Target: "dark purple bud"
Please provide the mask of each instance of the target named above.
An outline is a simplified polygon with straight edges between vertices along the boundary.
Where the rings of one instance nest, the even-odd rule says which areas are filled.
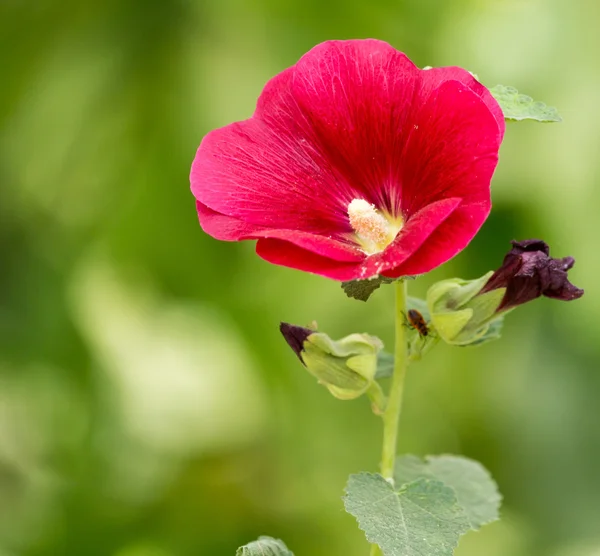
[[[513,247],[505,257],[502,265],[490,278],[480,293],[484,293],[499,288],[507,288],[502,301],[497,310],[499,312],[527,302],[541,296],[568,301],[581,297],[585,291],[576,287],[568,281],[567,271],[573,267],[575,260],[571,257],[560,259],[555,259],[549,256],[549,246],[541,240],[532,239],[519,242],[511,241]]]
[[[286,341],[304,365],[304,361],[302,360],[301,353],[304,349],[303,345],[305,340],[316,331],[304,327],[298,326],[283,322],[280,322],[280,330]]]

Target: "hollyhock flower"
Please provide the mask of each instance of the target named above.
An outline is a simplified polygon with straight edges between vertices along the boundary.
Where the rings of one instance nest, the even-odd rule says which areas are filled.
[[[252,118],[210,132],[201,143],[192,166],[190,181],[202,229],[217,239],[231,241],[257,239],[257,253],[267,261],[345,281],[376,276],[397,277],[425,273],[453,257],[469,243],[490,212],[490,185],[505,127],[502,111],[487,89],[468,72],[457,67],[418,69],[406,56],[383,41],[369,40],[327,41],[310,50],[296,64],[271,79],[264,88]]]
[[[540,239],[511,242],[513,247],[504,258],[502,265],[498,270],[490,272],[478,279],[469,281],[458,279],[445,280],[433,285],[427,293],[427,303],[433,325],[440,337],[450,344],[468,345],[499,337],[499,332],[504,314],[518,306],[542,296],[565,301],[569,301],[580,298],[585,292],[568,281],[568,272],[574,265],[575,261],[572,256],[559,259],[549,257],[549,246]]]
[[[556,259],[549,256],[549,246],[542,240],[532,239],[519,242],[511,241],[513,247],[505,257],[501,266],[490,278],[481,291],[481,294],[501,288],[507,289],[496,311],[504,311],[542,296],[567,301],[573,300],[581,297],[585,292],[569,282],[567,273],[574,265],[575,261],[573,257],[567,257],[560,259]]]

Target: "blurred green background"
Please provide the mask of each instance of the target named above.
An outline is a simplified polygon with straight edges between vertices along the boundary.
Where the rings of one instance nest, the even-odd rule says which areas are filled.
[[[236,547],[265,533],[283,538],[298,556],[367,556],[368,546],[339,499],[349,473],[377,469],[381,430],[366,401],[339,402],[313,382],[277,332],[280,319],[304,325],[314,319],[335,338],[358,330],[380,335],[389,346],[392,336],[392,288],[381,288],[367,304],[347,299],[336,282],[263,263],[250,244],[218,243],[199,229],[188,181],[189,167],[202,136],[211,129],[249,116],[264,83],[317,43],[330,38],[376,37],[389,41],[420,65],[459,65],[477,73],[486,85],[507,84],[561,109],[563,124],[509,124],[493,189],[495,210],[471,246],[453,261],[411,285],[413,295],[422,294],[433,281],[458,275],[470,279],[498,266],[512,239],[540,237],[549,242],[554,256],[574,255],[573,283],[586,289],[585,298],[573,304],[539,300],[509,315],[502,341],[474,350],[440,347],[410,371],[401,431],[401,450],[418,454],[452,452],[479,459],[491,470],[505,496],[502,521],[462,539],[458,556],[600,556],[600,295],[597,288],[600,193],[599,35],[600,3],[590,0],[375,0],[361,3],[344,0],[123,0],[87,1],[3,0],[0,4],[0,474],[0,556],[234,556]]]

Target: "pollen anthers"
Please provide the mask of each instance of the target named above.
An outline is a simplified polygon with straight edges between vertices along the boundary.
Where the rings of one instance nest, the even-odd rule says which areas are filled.
[[[390,222],[382,213],[378,211],[374,205],[363,199],[353,199],[348,206],[348,211],[349,221],[364,251],[368,254],[372,254],[382,251],[392,242],[402,225],[402,221],[396,222]]]

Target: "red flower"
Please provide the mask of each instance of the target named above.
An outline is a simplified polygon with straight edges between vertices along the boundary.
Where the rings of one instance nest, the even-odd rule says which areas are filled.
[[[257,253],[268,261],[344,281],[381,275],[392,277],[425,273],[446,261],[466,247],[490,213],[490,185],[505,127],[502,111],[487,89],[465,70],[455,67],[420,70],[403,54],[386,43],[372,39],[323,42],[304,55],[297,64],[269,80],[259,99],[253,117],[213,131],[203,139],[191,168],[191,184],[202,228],[216,239],[232,241],[258,238]]]

